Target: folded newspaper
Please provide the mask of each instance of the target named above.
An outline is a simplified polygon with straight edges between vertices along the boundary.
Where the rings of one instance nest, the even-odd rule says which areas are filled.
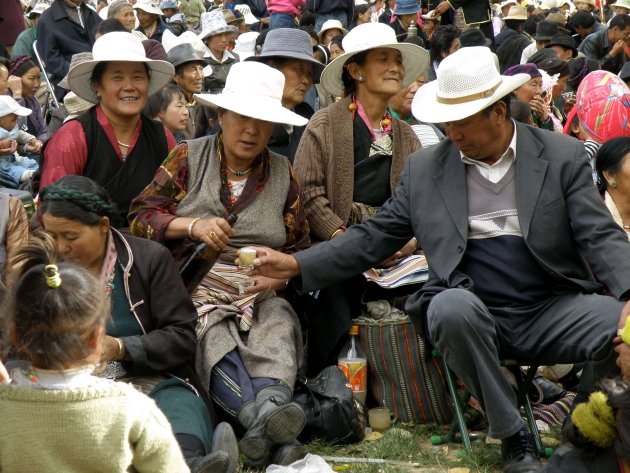
[[[363,274],[368,281],[373,282],[384,288],[393,288],[413,284],[421,283],[427,281],[429,269],[427,261],[424,255],[412,255],[402,259],[395,265],[391,267],[383,269],[377,269],[373,268],[363,273]]]

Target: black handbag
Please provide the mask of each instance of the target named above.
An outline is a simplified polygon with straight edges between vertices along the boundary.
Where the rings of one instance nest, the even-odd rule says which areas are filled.
[[[315,438],[320,438],[332,444],[348,444],[358,442],[364,438],[365,418],[363,406],[353,398],[351,387],[342,371],[336,366],[330,366],[322,370],[314,379],[298,378],[295,384],[293,401],[300,405],[306,414],[307,422],[300,436],[301,442],[307,442]]]

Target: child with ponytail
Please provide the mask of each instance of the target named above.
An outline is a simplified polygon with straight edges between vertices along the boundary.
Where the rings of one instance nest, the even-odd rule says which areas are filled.
[[[0,317],[8,322],[8,331],[15,347],[30,359],[29,366],[0,373],[0,408],[0,471],[21,472],[62,471],[66,473],[107,472],[189,472],[167,420],[152,400],[129,385],[97,377],[92,374],[100,360],[106,321],[109,315],[109,301],[96,279],[85,270],[71,264],[54,262],[54,242],[47,236],[24,247],[18,254],[15,261],[22,265],[11,291],[7,291]]]

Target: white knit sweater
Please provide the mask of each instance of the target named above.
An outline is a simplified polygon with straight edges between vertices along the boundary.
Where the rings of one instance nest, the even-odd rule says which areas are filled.
[[[0,472],[7,472],[120,473],[129,471],[159,473],[185,473],[189,472],[167,420],[152,400],[129,385],[105,380],[81,388],[61,390],[42,390],[0,383]]]

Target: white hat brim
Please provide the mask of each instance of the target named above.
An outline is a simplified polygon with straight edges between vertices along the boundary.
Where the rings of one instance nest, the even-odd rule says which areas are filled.
[[[527,74],[517,74],[513,76],[501,76],[502,82],[492,95],[486,98],[468,101],[463,103],[451,104],[442,103],[437,100],[438,84],[437,80],[428,83],[421,87],[416,93],[412,102],[412,114],[418,121],[429,123],[443,123],[461,120],[477,113],[501,99],[521,86],[528,82],[532,78]]]
[[[91,78],[94,68],[101,62],[117,62],[119,61],[104,61],[94,60],[79,64],[71,69],[68,74],[68,83],[70,90],[83,99],[96,104],[99,100],[95,90],[91,83]],[[126,61],[122,58],[120,62],[142,62],[147,64],[150,70],[149,88],[148,93],[149,96],[158,91],[168,84],[172,79],[175,73],[173,65],[166,61],[154,60],[142,60]]]
[[[29,109],[21,106],[17,106],[19,107],[14,110],[13,110],[8,113],[12,113],[18,116],[24,117],[29,116],[32,112],[33,111]]]
[[[153,7],[152,5],[148,5],[140,3],[136,3],[133,7],[135,9],[140,9],[148,13],[160,16],[164,15],[163,14],[162,10],[157,7]]]
[[[210,36],[213,36],[224,33],[237,33],[239,29],[235,26],[231,25],[227,25],[216,29],[217,30],[209,30],[201,31],[198,36],[201,41]]]
[[[305,126],[309,120],[287,109],[280,105],[278,100],[270,97],[252,96],[245,94],[195,94],[194,96],[201,104],[219,107],[242,115],[269,122],[299,126]]]
[[[372,49],[385,48],[395,49],[401,52],[405,74],[402,85],[405,87],[412,83],[421,74],[426,71],[429,64],[429,55],[427,51],[419,46],[409,43],[393,43],[380,45],[343,54],[335,59],[326,66],[321,76],[320,83],[324,88],[328,92],[335,97],[343,96],[344,90],[342,76],[343,68],[350,58],[361,52],[368,51]]]

